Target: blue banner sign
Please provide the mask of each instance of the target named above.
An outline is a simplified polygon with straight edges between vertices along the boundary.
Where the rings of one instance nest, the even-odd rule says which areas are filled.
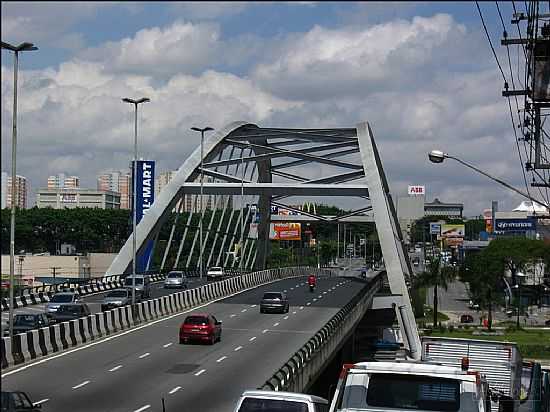
[[[499,234],[514,232],[519,232],[536,231],[536,223],[535,219],[529,218],[523,219],[496,219],[495,226],[495,233]]]
[[[439,235],[441,234],[441,223],[430,223],[430,234],[434,234]]]
[[[155,176],[155,161],[149,160],[138,160],[137,163],[136,196],[136,222],[139,223],[142,218],[153,205],[155,192],[154,188]],[[142,252],[137,256],[136,263],[136,272],[141,273],[147,269],[152,252],[153,242],[151,239],[147,244]],[[132,175],[134,170],[132,161]]]

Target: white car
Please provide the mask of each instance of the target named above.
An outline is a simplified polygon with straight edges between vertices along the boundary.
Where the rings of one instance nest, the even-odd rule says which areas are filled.
[[[212,267],[208,269],[206,277],[207,280],[214,280],[212,281],[218,280],[222,280],[225,274],[224,269],[221,267]]]
[[[248,390],[243,393],[238,402],[234,412],[278,411],[282,411],[319,412],[328,411],[329,402],[325,399],[317,396],[290,392],[255,390]]]

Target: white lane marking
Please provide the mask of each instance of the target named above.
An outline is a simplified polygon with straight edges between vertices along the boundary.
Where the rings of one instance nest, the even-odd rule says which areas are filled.
[[[244,309],[240,311],[243,313],[247,311],[247,310],[248,309]]]
[[[319,295],[318,298],[320,299],[324,296],[321,295]]]
[[[288,291],[285,289],[284,292],[285,293]]]
[[[139,356],[139,359],[142,359],[150,355],[150,353],[148,352]]]
[[[281,323],[277,322],[272,325],[275,327],[277,326]]]
[[[317,301],[317,298],[315,298],[314,297],[313,302]],[[309,303],[308,302],[308,304],[309,304]]]
[[[216,360],[217,363],[219,363],[228,358],[226,357],[228,356],[223,356]]]
[[[122,365],[118,365],[114,367],[110,369],[109,368],[109,372],[113,372],[123,367]]]
[[[205,372],[206,370],[207,369],[203,369],[194,374],[195,376],[199,376]]]
[[[176,392],[182,388],[179,386],[178,386],[174,388],[167,393],[172,394]]]
[[[88,381],[85,381],[77,385],[72,387],[72,389],[78,389],[90,383],[89,379]]]
[[[182,316],[223,300],[257,288],[271,284],[280,281],[280,279],[276,280],[248,288],[214,300],[178,313],[173,314],[168,316],[125,331],[117,334],[109,336],[101,340],[93,342],[59,354],[48,357],[13,370],[2,375],[2,378],[21,372],[30,368],[50,361],[62,357],[69,355],[75,352],[83,350],[100,344],[105,343],[120,337],[140,330],[144,328],[150,327],[158,323],[166,321],[176,317]],[[103,294],[107,292],[99,292]]]
[[[307,304],[308,306],[311,305],[311,302],[307,302],[306,306]]]
[[[325,295],[328,293],[325,291],[322,293]]]
[[[235,348],[234,351],[238,351],[242,349],[242,346],[239,346]]]
[[[253,308],[257,306],[258,305],[255,304],[251,305],[251,308]]]
[[[285,320],[286,320],[290,317],[288,315],[283,318]]]
[[[44,398],[46,399],[43,399],[33,403],[34,406],[36,406],[46,402],[49,401],[49,398]]]
[[[294,287],[298,288],[300,285],[301,284],[298,284]]]
[[[298,312],[294,311],[291,313],[295,314]]]
[[[269,329],[265,329],[261,332],[264,334],[269,331],[267,330]]]
[[[148,404],[149,405],[145,405],[142,407],[133,411],[134,412],[141,412],[150,408],[152,406]]]
[[[235,314],[231,314],[230,317],[231,318],[235,317],[237,315]]]
[[[257,337],[252,337],[248,340],[251,342],[255,340],[256,338]]]
[[[291,287],[290,290],[293,290],[295,288]]]
[[[303,310],[304,308],[304,306],[302,306],[298,309]]]
[[[173,345],[173,342],[169,342],[171,343],[168,343],[162,346],[165,348],[169,347],[169,346]]]

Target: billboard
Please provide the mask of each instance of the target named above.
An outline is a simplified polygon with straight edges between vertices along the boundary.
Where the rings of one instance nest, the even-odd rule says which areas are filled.
[[[449,238],[453,237],[458,238],[463,238],[465,234],[465,225],[463,224],[443,224],[441,227],[441,237],[444,238]]]
[[[431,222],[430,225],[430,234],[433,235],[440,235],[441,233],[441,223],[435,222]]]
[[[155,173],[155,161],[149,160],[138,160],[136,164],[136,170],[137,174],[136,183],[136,222],[139,223],[144,215],[146,214],[151,207],[154,201],[155,189],[154,191]],[[136,269],[138,273],[144,272],[147,268],[152,251],[153,245],[153,241],[149,241],[142,252],[138,256],[136,260]],[[131,165],[133,177],[134,165],[132,160]],[[133,189],[133,180],[132,182],[132,191]]]
[[[408,195],[410,196],[414,196],[425,195],[425,186],[421,185],[411,185],[413,186],[408,186]]]
[[[301,223],[270,223],[270,240],[301,240]]]
[[[455,237],[448,237],[450,238],[446,238],[445,241],[446,246],[451,247],[455,247],[464,245],[463,244],[463,238]]]
[[[495,219],[495,233],[500,234],[510,233],[515,232],[536,231],[536,223],[535,219],[531,218],[524,218],[522,219]]]

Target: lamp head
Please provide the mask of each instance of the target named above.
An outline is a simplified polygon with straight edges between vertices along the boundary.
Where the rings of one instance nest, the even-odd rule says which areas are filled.
[[[204,133],[205,132],[214,130],[214,129],[210,127],[200,128],[196,127],[192,127],[191,130],[200,132]]]
[[[436,150],[432,150],[432,151],[428,153],[429,160],[434,163],[442,163],[444,160],[446,156],[442,151]]]

